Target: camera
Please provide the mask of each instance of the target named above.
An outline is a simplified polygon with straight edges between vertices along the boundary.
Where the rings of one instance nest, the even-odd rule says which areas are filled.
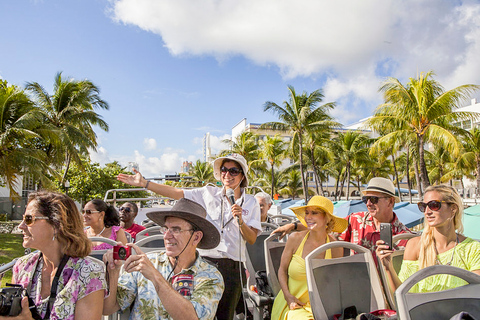
[[[26,291],[21,285],[5,284],[10,287],[0,288],[0,316],[18,316],[21,312],[22,308],[21,305],[21,301],[24,296],[26,296]]]
[[[131,254],[131,247],[127,246],[117,245],[113,247],[113,259],[118,260],[126,260]]]

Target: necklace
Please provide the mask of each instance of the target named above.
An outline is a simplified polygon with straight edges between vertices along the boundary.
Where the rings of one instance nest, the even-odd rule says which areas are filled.
[[[452,264],[455,253],[455,250],[457,245],[459,241],[458,234],[456,236],[455,246],[454,244],[452,255],[450,261],[445,264],[450,266]],[[438,252],[437,248],[436,247],[436,243],[434,239],[434,244],[436,255],[436,264],[438,265],[442,265],[442,264],[438,258],[439,253]]]
[[[100,233],[93,235],[96,236],[101,236],[101,235],[104,231],[106,227],[104,225],[104,227]],[[93,227],[92,230],[93,232]]]

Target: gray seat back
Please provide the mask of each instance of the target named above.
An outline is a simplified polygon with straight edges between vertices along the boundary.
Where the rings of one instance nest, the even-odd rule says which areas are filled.
[[[99,242],[106,243],[113,246],[117,245],[117,241],[110,239],[102,237],[89,237],[89,239],[93,242]],[[103,256],[106,252],[108,250],[104,249],[102,250],[92,250],[89,256],[93,257],[101,261],[103,261]]]
[[[286,243],[285,238],[278,240],[280,234],[279,233],[275,234],[272,234],[265,239],[265,259],[267,276],[269,284],[272,290],[275,297],[281,289],[278,278],[278,272],[280,265],[281,259]]]
[[[390,288],[387,276],[386,271],[383,265],[379,259],[378,264],[378,268],[387,302],[391,309],[396,310],[396,303],[394,297]],[[397,250],[392,253],[391,257],[394,269],[398,275],[403,261],[404,249],[400,249],[402,250]],[[419,236],[418,234],[408,233],[401,233],[403,234],[398,234],[392,237],[392,241],[394,244],[402,240],[414,238]]]
[[[305,259],[306,263],[307,281],[308,288],[313,314],[315,319],[331,319],[336,314],[342,314],[343,310],[350,306],[356,306],[358,313],[369,312],[380,309],[385,309],[386,305],[376,266],[371,253],[369,250],[356,244],[342,241],[335,241],[323,245],[312,251]],[[319,259],[318,256],[321,252],[338,247],[353,250],[356,254],[333,259]]]
[[[160,230],[161,228],[161,226],[151,226],[141,231],[136,234],[136,242],[137,242],[142,239],[152,235],[155,235],[162,234]],[[149,235],[146,235],[147,234]]]
[[[162,234],[153,234],[155,235],[150,235],[138,240],[138,237],[135,244],[145,253],[150,252],[154,250],[161,250],[165,248],[164,239],[164,235]]]
[[[444,265],[435,265],[420,270],[407,279],[396,291],[395,295],[397,303],[397,312],[401,320],[440,319],[449,319],[454,315],[463,311],[468,312],[474,319],[480,319],[480,275],[474,273],[460,268]],[[455,276],[465,280],[468,284],[464,286],[437,292],[421,293],[407,293],[418,282],[426,278],[438,274],[447,274]]]

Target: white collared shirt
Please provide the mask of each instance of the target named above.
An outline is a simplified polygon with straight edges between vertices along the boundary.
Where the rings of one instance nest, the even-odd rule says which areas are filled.
[[[209,250],[202,250],[198,249],[201,255],[213,258],[229,258],[236,261],[245,261],[245,241],[239,232],[239,227],[231,212],[231,205],[225,195],[224,188],[209,186],[196,189],[184,190],[184,197],[200,204],[207,210],[207,219],[215,225],[221,234],[221,238],[224,245],[220,244],[217,248]],[[242,207],[242,216],[243,220],[248,226],[256,229],[260,233],[262,229],[260,219],[261,215],[259,206],[254,196],[247,194],[243,190],[241,197],[235,202]],[[241,248],[241,259],[239,255],[239,248]],[[219,250],[226,247],[226,249]]]

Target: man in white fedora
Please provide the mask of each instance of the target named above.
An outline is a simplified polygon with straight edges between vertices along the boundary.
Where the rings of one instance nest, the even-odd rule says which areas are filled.
[[[124,310],[131,307],[130,319],[214,319],[219,301],[224,290],[223,278],[218,270],[198,255],[197,248],[210,249],[216,247],[220,241],[220,234],[213,224],[206,219],[207,214],[204,208],[196,202],[183,198],[178,200],[171,210],[148,212],[147,216],[161,227],[164,235],[165,251],[155,252],[145,254],[136,244],[128,243],[129,247],[134,249],[136,253],[129,256],[124,263],[120,260],[115,260],[111,250],[104,255],[104,260],[107,264],[107,270],[109,277],[109,296],[105,298],[103,311],[104,315],[109,315],[120,309]]]
[[[339,240],[342,240],[358,244],[370,250],[375,258],[376,256],[376,241],[380,239],[380,223],[390,223],[392,226],[392,235],[408,232],[411,232],[406,226],[399,221],[393,210],[395,203],[399,202],[399,198],[395,195],[395,188],[393,183],[390,179],[379,177],[375,177],[370,180],[365,190],[362,191],[362,201],[367,205],[367,211],[354,213],[347,217],[348,223],[348,227],[343,233],[339,235]],[[303,226],[298,223],[292,223],[281,227],[273,231],[273,233],[282,233],[282,236],[294,230],[304,230]],[[406,244],[406,240],[401,240],[395,248],[403,248]]]

